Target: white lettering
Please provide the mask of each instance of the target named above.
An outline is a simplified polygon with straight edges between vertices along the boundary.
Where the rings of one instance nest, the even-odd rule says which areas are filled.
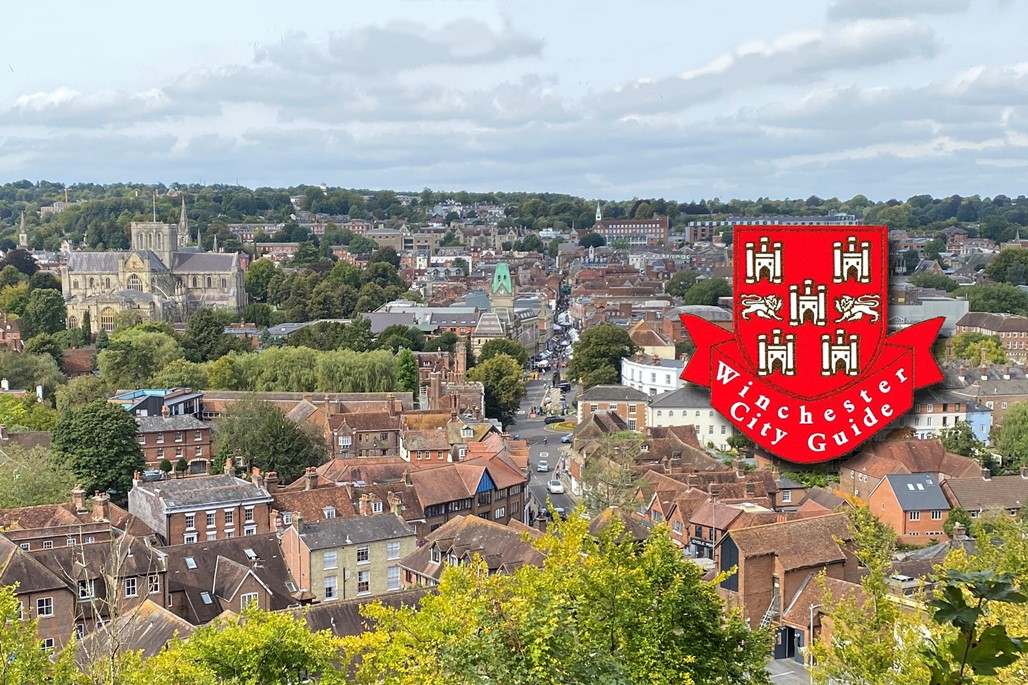
[[[745,410],[741,415],[736,415],[736,408],[740,407],[748,411],[747,405],[743,402],[737,402],[732,405],[730,410],[730,414],[733,419],[737,421],[741,421],[744,417],[746,412]]]
[[[809,436],[808,441],[808,448],[813,451],[817,452],[821,452],[825,450],[825,435],[822,433],[814,433]]]
[[[741,375],[740,373],[727,365],[723,361],[719,361],[719,366],[716,375],[716,379],[722,382],[722,385],[726,385]]]

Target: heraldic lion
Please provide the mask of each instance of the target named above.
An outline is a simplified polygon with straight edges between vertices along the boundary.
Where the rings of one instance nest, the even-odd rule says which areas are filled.
[[[783,321],[776,313],[781,309],[782,303],[781,299],[774,295],[761,296],[753,295],[742,295],[740,300],[744,308],[739,315],[745,320],[749,320],[749,315],[752,314],[760,318]]]
[[[870,324],[879,321],[880,315],[877,310],[880,305],[880,295],[862,295],[855,298],[849,295],[844,295],[834,301],[840,316],[834,323],[851,322],[862,320],[865,315],[871,318]]]

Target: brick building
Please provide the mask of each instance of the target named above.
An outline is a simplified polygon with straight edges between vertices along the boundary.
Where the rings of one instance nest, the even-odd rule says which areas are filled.
[[[629,430],[638,431],[644,431],[646,427],[646,415],[648,395],[638,390],[621,385],[597,385],[586,391],[578,399],[578,412],[577,421],[581,422],[595,411],[603,411],[619,415],[626,423]]]
[[[138,427],[137,439],[148,469],[158,469],[162,460],[168,459],[174,467],[179,460],[184,460],[188,465],[185,475],[203,475],[208,472],[212,458],[212,433],[210,425],[202,422],[190,414],[184,414],[173,416],[165,414],[154,416],[136,416]]]
[[[943,527],[951,507],[937,481],[932,474],[917,473],[913,474],[888,474],[868,496],[868,508],[884,523],[892,528],[897,534],[899,542],[906,544],[920,544],[945,537]]]
[[[655,246],[667,243],[669,234],[669,221],[667,216],[657,216],[647,219],[599,219],[590,230],[604,237],[608,244],[617,241],[627,242],[631,246]]]
[[[957,333],[972,332],[998,336],[1001,344],[1009,359],[1019,362],[1028,361],[1028,317],[1003,313],[969,312],[957,322]]]
[[[270,513],[271,495],[263,488],[227,473],[223,475],[203,476],[193,478],[152,482],[135,481],[129,496],[129,511],[152,529],[165,544],[187,544],[234,537],[258,535],[271,532]]]

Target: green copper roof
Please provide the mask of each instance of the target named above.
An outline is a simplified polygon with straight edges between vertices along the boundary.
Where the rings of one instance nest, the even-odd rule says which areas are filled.
[[[496,294],[502,293],[513,294],[513,288],[509,268],[507,263],[500,263],[496,265],[491,289],[491,293]]]

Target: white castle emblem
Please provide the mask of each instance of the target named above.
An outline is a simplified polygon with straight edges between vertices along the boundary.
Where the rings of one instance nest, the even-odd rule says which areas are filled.
[[[766,376],[772,374],[776,369],[786,376],[794,376],[796,372],[795,365],[795,335],[782,333],[781,329],[774,329],[770,337],[766,334],[758,335],[758,375]]]
[[[833,242],[834,264],[834,270],[833,283],[844,283],[852,278],[860,283],[870,283],[870,253],[871,243],[867,241],[858,242],[856,237],[851,236],[847,238],[845,250],[842,242]]]
[[[827,325],[826,308],[826,296],[827,286],[823,285],[814,286],[812,279],[805,279],[803,283],[802,294],[798,285],[790,285],[790,325],[798,326],[809,320],[816,326],[823,326]]]
[[[758,251],[756,243],[749,243],[745,244],[746,274],[745,280],[747,284],[754,284],[764,279],[773,284],[782,284],[782,254],[783,244],[779,242],[771,243],[769,238],[765,236],[760,238]]]
[[[837,329],[835,333],[835,343],[832,342],[832,336],[828,334],[822,334],[822,364],[821,375],[826,376],[834,375],[840,370],[851,377],[859,374],[858,337],[854,334],[847,335],[843,329]]]

